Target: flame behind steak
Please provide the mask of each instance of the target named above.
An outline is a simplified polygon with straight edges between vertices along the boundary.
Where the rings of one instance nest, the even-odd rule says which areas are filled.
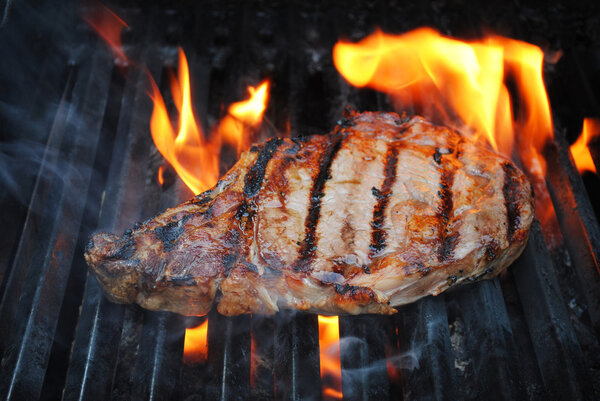
[[[168,310],[187,315],[205,315],[216,300],[220,314],[273,313],[284,307],[320,313],[394,313],[395,307],[462,283],[495,276],[516,259],[525,246],[533,216],[533,200],[530,186],[522,172],[509,161],[449,129],[434,125],[418,117],[403,120],[395,113],[364,113],[350,116],[329,135],[289,139],[273,139],[251,148],[214,188],[127,231],[122,238],[102,233],[93,236],[86,251],[86,259],[111,301],[135,303],[152,310]]]

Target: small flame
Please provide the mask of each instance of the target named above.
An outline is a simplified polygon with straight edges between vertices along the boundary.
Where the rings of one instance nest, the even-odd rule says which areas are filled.
[[[111,50],[118,59],[127,64],[130,62],[124,52],[121,39],[121,33],[124,28],[128,28],[128,24],[112,11],[105,6],[99,3],[95,3],[92,11],[90,14],[83,17],[86,22],[101,36],[110,47]]]
[[[190,364],[202,362],[206,361],[208,353],[207,337],[208,329],[208,318],[203,323],[196,327],[186,329],[184,344],[184,362]]]
[[[223,118],[217,129],[217,135],[221,137],[223,141],[236,148],[238,156],[242,152],[247,149],[252,141],[252,133],[259,127],[262,122],[263,115],[267,105],[270,84],[268,80],[264,80],[258,87],[248,87],[249,99],[231,104],[228,110],[228,115]]]
[[[595,165],[590,153],[588,145],[593,138],[600,136],[600,119],[584,118],[582,131],[576,142],[570,147],[570,150],[578,170],[582,175],[584,171],[589,171],[593,173],[597,173]]]
[[[154,106],[150,124],[153,139],[156,146],[165,159],[169,162],[186,185],[197,195],[215,185],[219,178],[219,159],[222,143],[224,142],[236,147],[238,155],[250,145],[253,133],[261,124],[268,97],[269,82],[265,81],[256,88],[249,86],[250,100],[232,104],[228,115],[223,119],[210,137],[206,137],[193,112],[189,68],[184,52],[180,48],[178,76],[171,79],[171,91],[174,103],[179,113],[179,120],[177,134],[173,127],[162,96],[155,82],[151,79],[152,89],[151,96]]]
[[[341,382],[341,370],[339,324],[339,320],[337,316],[326,316],[318,315],[319,335],[320,363],[320,372],[322,380],[322,393],[324,401],[333,399],[338,400],[343,398]]]
[[[165,165],[161,165],[158,170],[157,174],[157,178],[158,182],[161,187],[164,185],[165,179],[164,180]]]

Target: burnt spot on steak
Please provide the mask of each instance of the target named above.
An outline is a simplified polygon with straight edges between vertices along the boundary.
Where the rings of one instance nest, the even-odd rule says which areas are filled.
[[[450,259],[453,255],[454,250],[459,240],[459,234],[458,232],[451,235],[444,237],[438,251],[438,259],[441,261],[445,261]]]
[[[184,231],[185,227],[185,222],[191,218],[191,215],[188,215],[177,221],[173,221],[163,226],[156,227],[153,232],[158,239],[162,242],[164,250],[168,252],[172,250],[176,243],[179,238]],[[127,257],[131,257],[133,253],[132,254]]]
[[[433,157],[434,160],[438,165],[441,164],[441,155],[442,155],[440,151],[439,147],[436,147],[434,152]]]

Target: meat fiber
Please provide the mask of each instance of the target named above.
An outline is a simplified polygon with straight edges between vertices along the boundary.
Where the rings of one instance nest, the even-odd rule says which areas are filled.
[[[250,313],[272,314],[284,307],[324,314],[395,313],[395,307],[461,284],[496,276],[519,256],[525,246],[534,211],[531,187],[523,173],[508,160],[452,130],[428,122],[419,117],[403,118],[393,113],[364,113],[349,115],[330,134],[288,139],[272,139],[247,151],[214,188],[125,232],[121,237],[100,232],[91,238],[84,256],[109,299],[123,303],[136,303],[150,310],[167,310],[186,315],[205,315],[216,302],[219,313],[227,315]]]

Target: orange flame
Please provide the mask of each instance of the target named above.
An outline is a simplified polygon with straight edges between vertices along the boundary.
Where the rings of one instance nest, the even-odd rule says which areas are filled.
[[[126,56],[122,47],[121,34],[123,28],[128,28],[127,23],[105,6],[99,3],[93,5],[94,10],[90,14],[83,17],[86,22],[101,36],[110,47],[111,50],[117,58],[123,62],[128,63],[130,62]]]
[[[208,326],[208,318],[203,323],[196,327],[186,329],[184,344],[184,362],[191,364],[206,361],[208,352],[207,340]]]
[[[163,186],[165,181],[164,177],[165,165],[160,165],[157,174],[157,178],[158,182],[161,187]]]
[[[228,115],[223,118],[217,129],[217,135],[221,137],[224,141],[232,146],[236,147],[238,156],[242,152],[247,149],[252,141],[252,134],[262,122],[262,118],[268,102],[269,84],[269,80],[262,82],[258,87],[248,87],[249,99],[231,104],[228,110]]]
[[[177,134],[173,127],[165,103],[155,82],[151,79],[152,87],[152,98],[154,105],[150,126],[153,139],[156,146],[165,159],[173,166],[179,176],[194,193],[198,194],[214,186],[219,178],[219,159],[222,142],[224,141],[236,147],[239,154],[250,145],[252,132],[260,125],[267,101],[269,82],[265,81],[256,88],[249,87],[251,97],[248,101],[231,104],[229,113],[221,122],[211,136],[207,139],[193,112],[188,63],[183,50],[179,49],[179,77],[171,79],[171,90],[174,103],[179,113],[179,121]]]
[[[196,195],[211,187],[218,181],[219,175],[218,165],[220,144],[218,140],[206,141],[202,128],[198,125],[192,110],[190,83],[188,64],[183,50],[179,50],[179,80],[172,83],[172,92],[175,104],[179,112],[179,126],[176,134],[173,128],[164,101],[156,84],[152,81],[152,92],[151,97],[154,103],[154,107],[151,118],[151,131],[154,142],[161,154],[174,168],[183,181]]]
[[[324,400],[329,400],[333,399],[338,400],[343,398],[341,382],[341,365],[339,341],[340,340],[339,331],[339,320],[337,316],[326,316],[318,315],[319,335],[320,361],[320,372],[322,380],[322,395]]]
[[[593,138],[600,136],[600,119],[584,118],[582,131],[576,142],[570,147],[570,150],[578,170],[582,175],[584,171],[589,171],[597,174],[597,171],[595,165],[588,147],[588,145]]]
[[[426,117],[436,119],[450,126],[456,125],[456,117],[475,131],[475,136],[482,136],[495,150],[508,156],[513,152],[514,130],[528,132],[527,141],[519,141],[540,150],[553,133],[549,105],[542,77],[543,53],[539,48],[530,44],[497,36],[470,43],[446,37],[429,28],[421,28],[401,35],[388,35],[378,30],[358,43],[339,42],[334,46],[333,54],[335,66],[348,82],[359,87],[367,86],[390,94],[397,107],[417,107],[429,112]],[[512,121],[512,107],[508,89],[504,81],[508,72],[513,73],[518,87],[523,111],[517,121]]]
[[[549,103],[542,76],[543,52],[537,46],[500,36],[492,36],[478,41],[466,42],[443,36],[430,28],[421,28],[401,35],[389,35],[378,30],[358,43],[337,42],[333,51],[334,65],[348,82],[359,87],[367,86],[388,93],[396,107],[415,111],[436,122],[450,126],[468,134],[472,129],[474,138],[482,138],[498,152],[507,156],[518,156],[535,189],[537,217],[549,228],[552,224],[554,210],[545,183],[546,163],[541,154],[546,143],[554,137]],[[513,120],[513,106],[507,83],[509,79],[516,86],[517,117]]]

